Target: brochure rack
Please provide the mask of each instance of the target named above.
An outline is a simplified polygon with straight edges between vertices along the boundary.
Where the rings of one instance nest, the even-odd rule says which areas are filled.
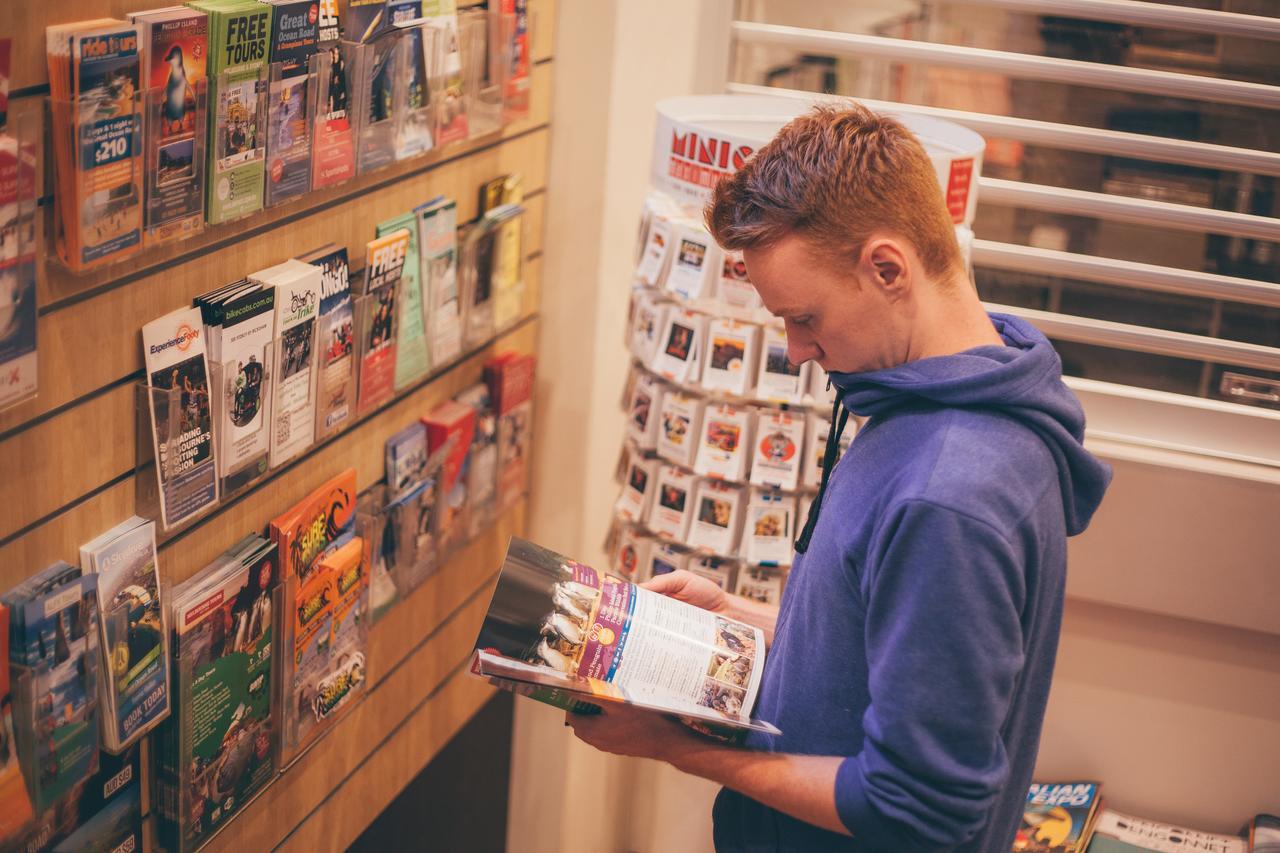
[[[264,206],[272,207],[306,194],[312,187],[314,133],[317,123],[316,107],[320,103],[313,93],[320,78],[321,55],[312,56],[305,69],[294,67],[292,63],[274,62],[268,69]]]
[[[403,44],[401,49],[400,66],[401,72],[397,79],[398,101],[395,150],[396,161],[405,160],[425,153],[433,148],[436,134],[435,115],[431,102],[431,84],[429,71],[442,44],[443,34],[439,29],[423,26],[418,20],[397,24]]]
[[[138,382],[135,386],[136,418],[135,515],[157,521],[158,532],[164,532],[166,539],[189,526],[217,505],[219,497],[217,470],[218,452],[215,432],[207,448],[189,448],[157,460],[155,447],[181,448],[184,444],[184,424],[191,420],[193,412],[204,403],[198,399],[200,392],[177,388],[161,388]],[[185,472],[177,470],[185,455],[195,466]],[[162,501],[160,492],[168,488],[168,497]],[[153,434],[153,410],[156,414]]]
[[[467,230],[462,245],[459,269],[462,305],[463,343],[468,348],[490,337],[497,331],[510,325],[511,318],[518,315],[523,296],[523,264],[520,254],[524,208],[518,205],[503,205],[490,211]],[[510,305],[517,306],[513,313]]]
[[[355,142],[356,136],[351,98],[352,69],[349,65],[350,51],[342,44],[334,43],[318,53],[314,59],[315,79],[311,87],[312,103],[310,113],[314,118],[311,189],[319,189],[340,184],[355,177]]]
[[[142,138],[144,107],[141,92],[105,105],[95,100],[49,100],[50,126],[55,159],[61,170],[56,184],[54,218],[54,238],[58,259],[71,271],[80,272],[103,267],[136,253],[142,242],[143,214],[143,185]]]
[[[506,100],[508,92],[508,78],[513,56],[513,46],[516,30],[516,16],[493,10],[478,9],[459,12],[458,19],[463,85],[466,94],[469,135],[473,138],[500,131],[506,115]]]
[[[145,110],[145,176],[144,243],[149,246],[189,237],[201,232],[204,227],[204,214],[207,130],[206,122],[208,89],[206,80],[200,79],[189,85],[191,91],[178,96],[183,102],[179,109],[166,87],[155,87],[144,92]]]
[[[363,43],[342,42],[342,48],[352,81],[351,98],[355,113],[357,173],[362,175],[391,165],[396,159],[397,108],[402,104],[404,55],[407,43],[401,30],[389,30],[370,41]]]
[[[10,117],[8,126],[0,134],[0,361],[5,379],[0,385],[0,410],[31,399],[37,392],[37,355],[36,344],[37,324],[37,285],[36,116],[30,113]]]
[[[268,473],[268,452],[270,432],[273,422],[272,402],[275,394],[272,345],[267,345],[247,358],[236,362],[209,362],[214,442],[220,451],[218,471],[220,500],[225,501],[252,487]],[[241,463],[234,464],[229,452],[247,445],[259,448]],[[228,422],[233,426],[232,435],[223,435]]]
[[[230,222],[257,212],[263,208],[264,177],[266,158],[267,99],[268,69],[263,67],[249,72],[223,72],[217,76],[216,102],[209,107],[214,123],[211,143],[213,147],[212,169],[207,179],[206,221],[212,225]]]

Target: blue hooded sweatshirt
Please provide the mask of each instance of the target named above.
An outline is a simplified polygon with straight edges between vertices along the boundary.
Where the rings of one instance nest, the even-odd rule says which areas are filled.
[[[718,851],[966,851],[1000,853],[1010,850],[1032,777],[1059,637],[1065,582],[1067,537],[1084,531],[1110,480],[1110,468],[1082,448],[1084,418],[1080,404],[1061,380],[1061,361],[1044,335],[1016,317],[991,315],[1007,346],[985,346],[875,372],[831,375],[841,395],[833,414],[833,440],[844,408],[870,418],[833,471],[835,440],[829,441],[828,480],[819,493],[786,586],[755,714],[778,725],[781,736],[750,734],[747,746],[766,751],[843,757],[834,789],[838,814],[854,837],[836,835],[787,816],[728,789],[721,791],[713,813]]]

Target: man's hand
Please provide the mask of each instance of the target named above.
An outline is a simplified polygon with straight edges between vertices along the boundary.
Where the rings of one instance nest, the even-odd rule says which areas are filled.
[[[578,738],[599,750],[618,755],[668,761],[674,753],[690,746],[690,741],[697,743],[703,742],[682,724],[651,711],[642,711],[626,705],[608,703],[600,714],[583,714],[567,713],[565,721]]]
[[[729,598],[722,588],[712,581],[686,570],[678,570],[656,576],[640,585],[644,589],[683,601],[699,608],[718,613],[726,612],[729,606]]]

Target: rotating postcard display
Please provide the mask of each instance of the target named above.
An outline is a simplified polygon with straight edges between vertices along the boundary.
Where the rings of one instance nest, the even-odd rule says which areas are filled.
[[[761,96],[695,96],[660,101],[649,192],[641,212],[626,341],[633,360],[623,401],[629,424],[617,473],[620,489],[607,547],[615,572],[636,582],[683,567],[751,599],[777,604],[793,554],[793,544],[819,483],[834,395],[818,365],[789,363],[785,328],[761,304],[739,253],[721,251],[702,223],[702,210],[716,182],[737,169],[785,123],[812,105],[801,99]],[[984,140],[978,134],[942,120],[894,113],[922,141],[934,166],[967,263]],[[859,422],[853,418],[841,439],[841,454],[857,433]]]

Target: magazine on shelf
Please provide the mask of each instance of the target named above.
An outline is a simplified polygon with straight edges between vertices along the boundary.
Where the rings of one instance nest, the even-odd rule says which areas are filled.
[[[691,558],[691,553],[688,548],[677,542],[655,540],[649,552],[649,564],[645,572],[646,579],[680,570],[688,570]]]
[[[313,124],[311,120],[313,59],[319,48],[319,9],[317,0],[263,0],[274,7],[270,40],[266,154],[265,197],[267,205],[278,204],[309,192],[311,188]]]
[[[746,501],[746,492],[744,488],[710,480],[699,480],[693,494],[694,512],[687,539],[688,544],[694,547],[709,550],[721,555],[736,553]]]
[[[272,468],[278,467],[306,450],[314,442],[317,399],[316,336],[323,276],[320,267],[295,259],[291,259],[252,275],[250,279],[275,289],[274,400],[271,411],[270,464]]]
[[[130,19],[139,28],[146,65],[144,88],[146,108],[144,145],[148,164],[144,223],[150,238],[156,242],[197,232],[204,224],[204,139],[196,136],[203,134],[209,37],[207,14],[197,10],[178,7],[131,14]]]
[[[797,516],[795,498],[778,492],[753,489],[748,504],[741,551],[745,559],[752,564],[790,565],[792,561]]]
[[[654,494],[651,503],[647,526],[657,534],[681,541],[687,536],[695,505],[693,493],[697,478],[692,474],[674,466],[665,465],[658,468]]]
[[[649,591],[524,540],[512,538],[494,594],[477,639],[471,670],[495,685],[577,713],[597,713],[603,703],[618,702],[678,717],[698,730],[721,737],[745,730],[780,733],[771,723],[751,718],[762,675],[765,653],[764,633],[757,628]]]
[[[399,285],[394,386],[396,391],[401,391],[422,378],[430,367],[429,341],[427,337],[426,308],[423,297],[417,222],[414,213],[406,213],[381,222],[376,226],[375,235],[381,237],[402,232],[408,235]]]
[[[666,290],[686,300],[694,300],[714,295],[717,281],[721,271],[720,250],[714,240],[701,223],[687,220],[677,223],[672,230],[673,244],[669,268],[664,285]]]
[[[667,312],[663,330],[660,336],[659,346],[651,363],[652,369],[666,379],[679,384],[695,381],[700,374],[699,368],[702,360],[701,351],[705,343],[707,319],[705,315],[696,312],[673,309]]]
[[[49,26],[45,32],[53,118],[51,125],[58,207],[54,223],[54,242],[64,263],[78,271],[101,262],[120,260],[134,253],[142,243],[143,212],[142,111],[138,95],[143,85],[138,27],[123,21],[100,19],[80,23]]]
[[[653,289],[641,286],[633,287],[632,295],[628,345],[632,355],[643,364],[651,364],[656,354],[661,333],[665,327],[666,312],[671,308],[670,304],[660,301]]]
[[[277,548],[260,536],[250,535],[238,542],[195,575],[174,587],[168,595],[173,666],[174,710],[152,745],[156,753],[154,810],[158,817],[159,838],[165,849],[182,853],[197,849],[232,818],[275,776],[278,742],[277,713],[273,689],[273,668],[277,663],[278,621],[273,614],[281,575]]]
[[[498,504],[499,441],[497,416],[489,385],[482,382],[471,386],[455,396],[455,400],[472,408],[475,413],[475,425],[468,467],[469,537],[476,537],[496,516]]]
[[[742,407],[721,404],[706,406],[694,467],[695,471],[703,475],[740,482],[745,481],[752,440],[752,410]]]
[[[738,595],[749,600],[775,606],[779,605],[781,601],[783,582],[782,574],[779,569],[753,565],[740,565],[734,591]]]
[[[456,201],[442,197],[438,197],[416,208],[420,262],[420,279],[426,311],[428,339],[431,363],[437,367],[449,363],[461,354],[462,334],[457,263]]]
[[[251,284],[221,295],[197,299],[205,321],[213,379],[219,384],[212,399],[214,419],[218,426],[218,459],[222,495],[230,494],[268,471],[275,375],[272,370],[274,355],[273,342],[276,324],[276,290],[269,286]]]
[[[701,397],[672,389],[662,397],[657,434],[657,452],[663,458],[683,466],[692,466],[697,448],[705,402]]]
[[[211,224],[220,224],[255,212],[263,208],[267,133],[264,124],[272,16],[273,7],[253,0],[196,0],[189,5],[208,14],[210,38],[208,71],[210,112],[206,190],[206,221]]]
[[[1014,848],[1032,853],[1042,850],[1063,853],[1083,853],[1088,848],[1090,835],[1101,801],[1099,784],[1095,782],[1033,783],[1029,788],[1022,821],[1015,837]]]
[[[1092,835],[1088,848],[1089,853],[1187,853],[1193,851],[1208,853],[1249,853],[1249,842],[1239,837],[1206,832],[1127,815],[1108,808],[1101,808],[1092,829]]]
[[[739,564],[737,560],[724,556],[695,553],[691,555],[688,567],[688,571],[711,581],[726,592],[732,592],[735,587]]]
[[[619,576],[634,583],[641,583],[646,579],[642,574],[649,561],[649,550],[654,541],[652,537],[643,533],[642,529],[634,525],[622,525],[618,532],[614,546],[611,550],[613,554],[612,565]]]
[[[533,409],[532,399],[536,367],[536,355],[506,352],[485,363],[484,373],[498,418],[497,425],[498,456],[497,495],[499,510],[511,507],[527,492],[531,468]]]
[[[808,422],[803,412],[760,410],[756,421],[750,476],[750,481],[753,485],[795,491],[798,485],[800,469],[804,458],[801,452]]]
[[[422,0],[387,0],[386,7],[390,25],[403,27],[405,42],[402,79],[404,109],[396,133],[396,159],[401,160],[427,152],[433,147],[432,122],[429,99],[428,65],[433,49],[434,31],[425,30],[422,21]]]
[[[36,393],[38,387],[36,217],[35,181],[37,158],[34,142],[24,136],[0,132],[0,409],[23,400]]]
[[[808,386],[807,374],[810,364],[793,365],[787,357],[788,347],[785,330],[776,326],[764,326],[762,349],[757,376],[755,397],[773,402],[796,404],[801,403]]]
[[[397,352],[397,324],[400,281],[408,249],[409,233],[402,229],[375,239],[367,244],[365,270],[356,304],[356,324],[358,352],[357,414],[362,415],[380,406],[394,395]]]
[[[0,751],[0,842],[4,842],[20,830],[34,815],[18,754],[14,725],[12,685],[10,677],[9,622],[9,609],[0,603],[0,743],[3,747]]]
[[[354,131],[351,108],[351,70],[348,66],[348,53],[342,49],[338,0],[319,0],[318,49],[320,56],[315,96],[315,112],[318,116],[314,133],[312,187],[317,189],[341,183],[355,175]]]
[[[468,479],[468,464],[476,426],[475,410],[464,404],[451,400],[439,405],[421,420],[428,430],[428,447],[432,456],[446,448],[439,479],[439,516],[437,523],[439,549],[442,554],[449,554],[467,539]]]
[[[354,317],[347,250],[335,244],[328,244],[298,259],[321,268],[321,294],[316,336],[317,403],[316,407],[315,440],[320,441],[348,425],[353,418],[355,407]]]
[[[760,327],[754,324],[717,316],[708,322],[707,340],[708,354],[702,373],[701,385],[712,392],[721,392],[738,396],[747,396],[753,388],[760,345]]]
[[[128,748],[169,714],[171,699],[166,615],[161,603],[156,554],[155,523],[135,516],[120,526],[81,547],[80,560],[83,573],[97,575],[99,642],[102,664],[101,690],[103,747],[115,754]]]
[[[724,251],[722,255],[717,294],[718,299],[725,304],[737,308],[753,311],[764,308],[758,293],[751,284],[741,252],[733,251]]]
[[[441,145],[466,140],[470,134],[467,110],[467,93],[463,81],[462,64],[456,0],[423,0],[423,14],[428,20],[428,26],[436,33],[435,40],[441,46],[434,54],[434,61],[428,75],[438,92],[435,103],[436,144]]]
[[[650,374],[642,372],[636,378],[627,408],[628,414],[628,434],[641,450],[649,450],[656,449],[661,407],[665,391],[665,385],[658,379]]]
[[[9,612],[9,674],[12,682],[15,743],[26,786],[36,813],[45,812],[97,770],[99,755],[99,692],[100,662],[96,575],[84,575],[80,569],[62,561],[49,566],[0,597]]]
[[[628,521],[641,522],[647,519],[656,489],[655,485],[658,460],[644,458],[641,454],[633,450],[628,452],[625,478],[620,495],[615,505],[615,514]]]
[[[192,518],[212,508],[219,496],[212,434],[209,385],[202,319],[199,308],[184,308],[145,324],[142,331],[155,464],[158,481],[162,526],[168,528]]]

